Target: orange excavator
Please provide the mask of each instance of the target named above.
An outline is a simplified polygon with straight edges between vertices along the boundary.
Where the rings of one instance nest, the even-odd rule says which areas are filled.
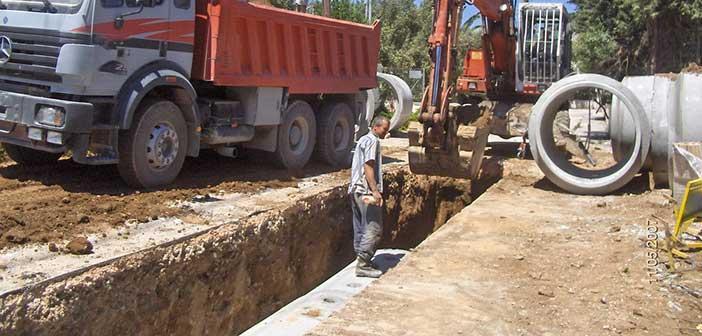
[[[567,29],[568,14],[563,4],[530,3],[507,0],[435,0],[433,26],[429,40],[431,63],[430,80],[422,98],[417,122],[411,123],[408,132],[410,169],[417,174],[476,179],[478,176],[489,134],[493,133],[506,138],[525,135],[528,116],[535,101],[550,85],[570,72],[570,36]],[[482,49],[468,50],[464,58],[463,70],[456,81],[456,47],[463,9],[467,5],[475,6],[482,16]]]

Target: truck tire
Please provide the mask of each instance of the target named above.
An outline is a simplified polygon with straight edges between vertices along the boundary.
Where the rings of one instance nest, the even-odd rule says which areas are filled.
[[[131,186],[137,188],[146,188],[169,184],[177,177],[183,165],[187,151],[188,139],[187,127],[181,111],[178,106],[168,100],[150,99],[141,104],[134,117],[134,122],[129,130],[120,132],[119,139],[119,162],[118,167],[121,177]]]
[[[2,145],[8,157],[17,163],[26,166],[38,166],[52,164],[58,161],[63,154],[64,153],[51,153],[20,146],[7,143],[3,143]]]
[[[308,103],[301,101],[295,101],[287,107],[283,117],[281,123],[278,127],[277,148],[275,152],[276,162],[284,168],[294,170],[303,168],[309,160],[315,147],[316,133],[316,122],[313,110]]]
[[[632,180],[642,167],[650,147],[651,137],[650,125],[641,104],[634,94],[618,81],[601,75],[591,74],[581,74],[566,78],[553,84],[539,99],[530,117],[528,130],[531,151],[535,161],[543,173],[550,181],[566,191],[576,194],[593,195],[602,195],[614,192]],[[575,167],[567,162],[564,155],[560,155],[553,140],[553,124],[561,105],[578,90],[585,88],[598,88],[611,93],[619,99],[627,108],[631,115],[636,133],[636,144],[627,157],[621,158],[616,165],[601,171],[589,171]]]
[[[354,119],[352,111],[348,104],[341,102],[335,102],[323,106],[318,116],[319,125],[317,135],[316,156],[322,161],[333,167],[344,168],[349,166],[351,162],[351,153],[354,141]]]

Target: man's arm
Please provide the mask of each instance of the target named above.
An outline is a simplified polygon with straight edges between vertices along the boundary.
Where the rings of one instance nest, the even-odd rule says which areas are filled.
[[[372,192],[373,196],[376,200],[376,204],[379,206],[382,206],[382,196],[378,190],[375,173],[375,160],[369,160],[365,162],[363,167],[366,178],[369,188]]]

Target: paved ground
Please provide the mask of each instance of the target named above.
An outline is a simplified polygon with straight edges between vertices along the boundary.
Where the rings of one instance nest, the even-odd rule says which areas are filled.
[[[621,194],[603,197],[574,196],[556,191],[530,161],[511,161],[506,164],[510,174],[427,239],[398,265],[356,297],[341,311],[312,331],[312,335],[666,335],[699,335],[702,321],[702,308],[699,300],[700,272],[686,272],[671,277],[663,266],[647,269],[649,247],[646,236],[649,231],[663,231],[663,223],[647,222],[654,215],[672,219],[672,206],[666,197],[666,191],[647,192],[644,188],[645,182],[640,179]]]
[[[346,305],[349,299],[356,295],[377,279],[369,278],[360,278],[355,276],[356,260],[354,261],[313,290],[290,303],[243,333],[240,336],[267,336],[271,335],[282,336],[300,336],[308,332]],[[398,249],[381,249],[376,254],[373,261],[384,271],[396,266],[408,251]]]

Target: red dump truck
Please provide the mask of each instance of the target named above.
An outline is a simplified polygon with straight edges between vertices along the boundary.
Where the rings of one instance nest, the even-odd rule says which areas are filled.
[[[302,168],[314,153],[323,161],[335,166],[347,165],[357,127],[364,127],[365,90],[376,86],[376,67],[379,49],[380,23],[370,26],[288,11],[236,0],[55,0],[40,2],[19,0],[7,4],[0,33],[0,140],[11,158],[23,165],[48,164],[67,153],[77,162],[87,164],[117,164],[124,180],[135,187],[149,187],[171,183],[180,171],[186,156],[198,156],[201,149],[210,148],[224,155],[234,155],[240,146],[272,152],[280,165],[290,169]]]

